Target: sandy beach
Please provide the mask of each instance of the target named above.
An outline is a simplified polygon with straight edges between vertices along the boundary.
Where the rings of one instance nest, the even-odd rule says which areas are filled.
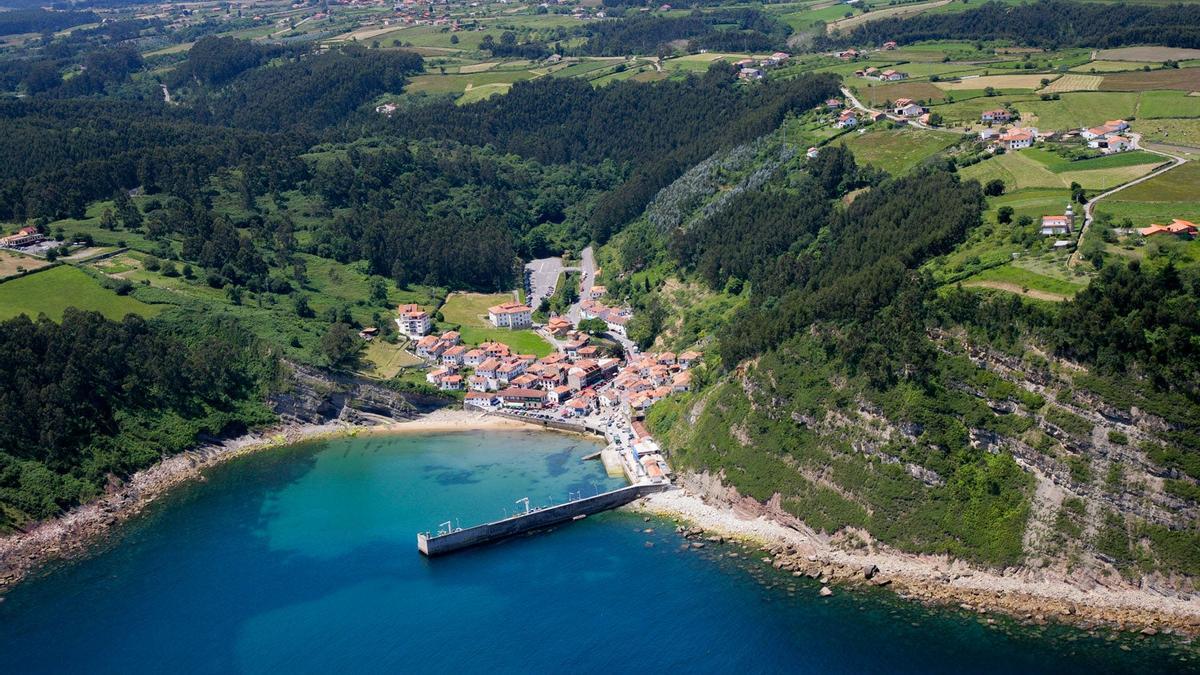
[[[486,430],[548,430],[542,426],[510,418],[496,416],[477,411],[446,407],[424,415],[416,419],[382,424],[368,427],[354,427],[356,433],[383,434],[428,433],[443,433]]]
[[[1046,571],[1022,569],[994,570],[978,568],[945,556],[909,555],[875,543],[861,548],[846,549],[797,522],[786,525],[740,504],[716,503],[684,488],[651,495],[636,503],[635,508],[661,517],[677,519],[703,531],[683,529],[693,537],[718,537],[751,542],[770,552],[772,566],[799,576],[807,576],[827,582],[889,586],[903,596],[929,604],[955,606],[982,614],[996,612],[1014,616],[1033,625],[1057,620],[1087,626],[1105,624],[1150,635],[1158,632],[1200,635],[1200,601],[1133,586],[1121,579],[1097,580],[1090,577],[1074,578]]]

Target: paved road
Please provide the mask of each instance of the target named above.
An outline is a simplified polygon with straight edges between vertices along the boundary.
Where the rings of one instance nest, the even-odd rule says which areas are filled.
[[[593,247],[589,246],[581,251],[581,261],[578,269],[581,273],[580,284],[580,301],[590,292],[593,285],[596,273],[596,270]],[[568,310],[568,319],[577,324],[581,318],[579,300]]]
[[[889,120],[896,121],[901,121],[919,129],[933,129],[928,125],[920,124],[917,118],[907,118],[902,115],[898,115],[887,112],[887,110],[877,110],[873,108],[868,108],[854,96],[850,90],[842,86],[841,93],[851,105],[868,114],[882,113],[887,116]]]
[[[543,299],[554,293],[558,277],[563,270],[562,258],[557,257],[533,260],[527,264],[526,268],[532,272],[530,279],[531,288],[527,298],[530,306],[537,309]]]
[[[1140,143],[1142,135],[1135,133],[1130,133],[1131,149],[1139,149],[1166,157],[1172,160],[1170,164],[1142,177],[1119,186],[1097,195],[1087,202],[1084,209],[1085,219],[1074,251],[1068,261],[1068,269],[1077,266],[1081,259],[1081,254],[1084,238],[1094,219],[1094,208],[1097,202],[1115,193],[1153,178],[1184,164],[1187,160],[1182,157],[1174,155],[1158,150],[1142,147]]]

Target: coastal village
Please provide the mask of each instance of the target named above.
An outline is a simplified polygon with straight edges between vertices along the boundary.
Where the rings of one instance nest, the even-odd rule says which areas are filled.
[[[487,319],[494,328],[514,330],[533,329],[556,349],[546,356],[518,353],[502,340],[489,340],[476,345],[465,345],[459,331],[450,330],[434,335],[431,313],[414,303],[398,306],[395,321],[398,330],[412,340],[414,354],[427,364],[425,382],[444,392],[464,392],[464,407],[563,429],[591,432],[604,436],[609,445],[599,454],[609,472],[624,476],[633,484],[670,482],[672,472],[658,444],[640,421],[651,405],[671,395],[691,390],[693,369],[703,357],[698,351],[640,353],[631,343],[620,356],[602,348],[566,316],[551,316],[543,325],[533,322],[534,308],[514,300],[488,307]],[[582,290],[578,314],[582,320],[601,320],[612,337],[623,336],[632,313],[628,308],[607,306],[602,300],[606,291],[602,285]]]

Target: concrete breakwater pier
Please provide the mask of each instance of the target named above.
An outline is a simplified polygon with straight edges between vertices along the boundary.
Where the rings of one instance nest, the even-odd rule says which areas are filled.
[[[672,488],[669,483],[632,485],[592,496],[549,507],[531,510],[518,515],[472,527],[444,532],[434,535],[426,532],[417,534],[417,549],[427,556],[435,556],[541,529],[625,505],[643,496]]]

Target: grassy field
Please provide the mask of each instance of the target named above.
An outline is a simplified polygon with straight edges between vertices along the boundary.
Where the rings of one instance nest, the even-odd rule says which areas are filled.
[[[1095,210],[1099,213],[1109,213],[1119,220],[1129,218],[1136,227],[1143,227],[1155,222],[1164,223],[1176,217],[1200,223],[1200,199],[1196,188],[1200,185],[1200,163],[1189,162],[1181,166],[1149,180],[1116,193],[1098,203]]]
[[[526,70],[512,70],[508,71],[492,71],[468,74],[449,74],[445,75],[433,74],[420,75],[412,78],[405,89],[410,92],[445,93],[464,93],[476,87],[488,86],[493,90],[500,90],[496,85],[501,85],[505,91],[515,82],[532,78],[536,76],[533,72]]]
[[[1133,124],[1134,130],[1143,134],[1144,141],[1183,145],[1200,148],[1200,119],[1138,119]]]
[[[27,270],[32,270],[44,267],[49,264],[44,259],[27,256],[7,250],[0,250],[0,279],[15,275]]]
[[[1114,160],[1117,165],[1098,168],[1077,169],[1057,163],[1053,164],[1057,172],[1038,159],[1046,155],[1059,159],[1049,153],[1035,154],[1028,151],[1006,153],[964,168],[959,173],[965,179],[974,179],[984,182],[999,178],[1011,189],[1042,188],[1067,188],[1073,182],[1077,182],[1085,188],[1095,190],[1111,188],[1146,174],[1163,161],[1158,157],[1145,152],[1145,158],[1153,163],[1122,165],[1119,160]],[[1085,165],[1098,160],[1090,160],[1071,164]]]
[[[464,342],[472,345],[487,341],[497,341],[507,344],[518,353],[533,353],[540,357],[548,354],[553,351],[552,347],[533,331],[496,328],[487,320],[488,307],[512,300],[512,295],[508,293],[492,294],[470,293],[452,293],[447,299],[441,310],[444,323],[458,326]]]
[[[61,319],[66,308],[72,307],[99,312],[111,319],[118,320],[131,313],[152,317],[164,310],[165,306],[146,304],[128,296],[121,296],[106,288],[86,273],[72,266],[61,265],[55,268],[9,281],[0,284],[0,319],[7,319],[22,314],[35,318],[41,313],[56,321]]]
[[[1171,118],[1200,118],[1200,96],[1189,96],[1186,92],[1172,91],[1147,91],[1142,93],[1137,115],[1138,119]]]
[[[1091,126],[1115,119],[1124,119],[1134,116],[1138,99],[1137,93],[1088,92],[1064,93],[1059,100],[1044,101],[1035,99],[1018,104],[1018,109],[1027,123],[1042,130],[1063,130]]]
[[[913,129],[897,129],[850,134],[842,137],[837,141],[850,149],[858,161],[876,166],[894,174],[901,174],[910,170],[926,158],[958,142],[963,136],[954,133]]]
[[[1042,79],[1056,79],[1054,74],[1032,74],[1010,75],[991,75],[968,78],[952,82],[937,82],[936,86],[947,91],[984,89],[990,87],[997,89],[1034,89],[1040,87]]]
[[[857,93],[865,99],[866,104],[872,106],[881,106],[888,102],[892,102],[900,98],[909,98],[920,101],[933,102],[944,100],[946,95],[941,89],[927,82],[902,82],[898,83],[860,86]]]
[[[1067,299],[1083,288],[1083,285],[1073,283],[1035,272],[1013,264],[1006,264],[983,271],[963,282],[964,286],[979,286],[1020,293],[1036,299],[1052,301],[1061,301]]]
[[[1023,156],[1036,160],[1053,173],[1063,173],[1150,164],[1161,164],[1166,160],[1162,157],[1152,153],[1140,151],[1130,151],[1088,159],[1071,161],[1049,150],[1041,148],[1030,148],[1020,152]]]
[[[381,379],[390,379],[398,374],[402,368],[406,368],[422,364],[423,360],[404,349],[408,344],[408,340],[402,339],[398,344],[391,344],[383,340],[377,339],[367,343],[362,358],[363,367],[360,372],[367,375]]]

